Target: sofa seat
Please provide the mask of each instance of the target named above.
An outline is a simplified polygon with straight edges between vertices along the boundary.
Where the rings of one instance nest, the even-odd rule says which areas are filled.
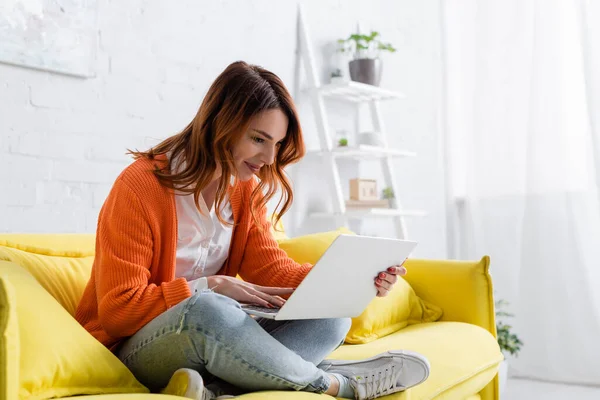
[[[333,399],[333,397],[325,395],[318,396],[304,392],[284,393],[276,391],[271,391],[269,392],[259,392],[238,397],[236,399],[253,400],[280,400],[278,399],[288,400]],[[181,397],[168,395],[156,394],[107,394],[105,395],[100,395],[82,396],[70,397],[70,399],[93,400],[143,400],[147,399],[154,400],[181,400]],[[481,400],[480,394],[476,394],[467,398],[460,398],[460,400]],[[394,397],[383,397],[382,400],[388,399]],[[416,399],[415,397],[411,397],[411,399]],[[448,399],[452,397],[444,397]]]
[[[427,381],[404,393],[400,392],[384,398],[397,400],[420,399],[464,399],[481,391],[497,372],[498,365],[503,359],[495,339],[488,331],[475,325],[459,322],[435,322],[409,326],[397,332],[367,344],[359,345],[345,345],[339,348],[332,354],[330,358],[351,359],[362,359],[371,357],[388,349],[405,349],[418,352],[426,356],[431,363],[431,374]]]
[[[424,324],[413,325],[371,343],[360,345],[343,345],[334,352],[330,358],[349,359],[364,359],[390,349],[408,349],[422,353],[428,358],[431,364],[431,375],[426,382],[405,392],[400,392],[382,398],[382,400],[451,399],[479,399],[478,394],[497,373],[498,363],[502,361],[495,339],[489,332],[475,325],[457,322],[436,322]],[[292,400],[331,399],[333,397],[302,392],[294,392],[286,393],[275,391],[271,392],[260,392],[238,396],[240,400]],[[146,398],[169,399],[173,396],[139,394],[126,394],[122,395],[85,396],[86,400],[106,399],[121,400],[132,400]]]
[[[71,399],[90,400],[143,400],[147,399],[154,400],[181,400],[181,397],[157,394],[112,394],[108,395],[101,395],[81,396],[71,397]],[[320,399],[324,400],[329,399],[333,399],[333,397],[324,395],[320,397],[302,392],[285,394],[283,396],[281,392],[261,392],[253,394],[245,395],[243,400],[276,400],[280,399],[289,400],[299,400]],[[478,393],[477,394],[461,400],[482,400]],[[242,397],[238,397],[240,400]]]

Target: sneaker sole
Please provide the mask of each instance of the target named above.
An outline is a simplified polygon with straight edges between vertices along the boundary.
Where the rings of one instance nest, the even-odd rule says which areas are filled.
[[[197,371],[183,368],[174,372],[168,384],[161,392],[163,394],[168,394],[193,399],[202,399],[204,390],[202,377]]]
[[[349,361],[343,360],[335,360],[331,361],[325,360],[325,363],[329,363],[329,368],[325,372],[335,367],[342,366],[349,366],[357,364],[364,363],[376,360],[386,356],[402,356],[402,357],[416,362],[424,368],[425,372],[425,377],[420,381],[412,386],[410,387],[416,386],[427,380],[430,374],[430,363],[424,356],[418,353],[406,350],[392,350],[366,359]]]

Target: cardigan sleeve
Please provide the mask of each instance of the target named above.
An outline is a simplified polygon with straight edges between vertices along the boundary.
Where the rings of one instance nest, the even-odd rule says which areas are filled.
[[[138,196],[122,179],[117,179],[100,213],[97,232],[96,255],[94,263],[99,322],[108,334],[115,337],[131,336],[151,320],[171,307],[192,295],[185,279],[180,278],[157,285],[149,282],[151,274],[149,269],[153,258],[153,237],[148,217]]]
[[[271,224],[267,218],[267,208],[265,205],[259,213],[258,219],[259,225],[257,225],[251,220],[250,227],[242,261],[240,267],[239,273],[240,277],[246,281],[263,286],[284,287],[297,287],[312,268],[311,264],[300,264],[288,257],[284,250],[280,249],[271,232]]]

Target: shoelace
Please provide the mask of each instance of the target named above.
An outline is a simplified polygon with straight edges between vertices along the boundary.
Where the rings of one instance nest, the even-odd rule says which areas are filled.
[[[217,398],[212,391],[208,389],[205,387],[202,394],[202,400],[216,400]]]
[[[222,395],[216,396],[213,392],[208,389],[205,388],[203,396],[203,400],[220,400],[231,399],[235,397],[231,395]]]
[[[374,370],[365,375],[355,376],[354,380],[357,386],[355,390],[358,399],[374,399],[378,397],[396,392],[398,387],[397,383],[401,369],[401,368],[396,369],[394,365],[387,367],[383,367]]]

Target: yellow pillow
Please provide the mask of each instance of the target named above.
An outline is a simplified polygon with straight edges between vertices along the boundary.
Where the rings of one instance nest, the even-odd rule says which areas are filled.
[[[285,232],[284,226],[282,220],[279,220],[277,224],[275,225],[271,225],[271,232],[273,236],[274,239],[278,241],[280,240],[289,239]],[[272,219],[273,222],[275,217],[275,216],[273,214]]]
[[[0,260],[10,261],[21,266],[34,276],[39,283],[72,315],[75,315],[76,309],[86,285],[90,277],[94,256],[62,256],[57,253],[51,255],[33,252],[31,246],[25,251],[23,245],[19,248],[0,246]]]
[[[289,239],[282,239],[278,240],[279,247],[285,251],[289,257],[300,264],[309,263],[314,265],[325,251],[340,234],[353,234],[355,233],[345,227],[341,227],[334,231],[316,233]]]
[[[0,280],[10,283],[14,288],[14,295],[8,297],[9,307],[16,307],[16,312],[19,336],[19,378],[18,397],[30,399],[45,399],[86,394],[121,393],[135,392],[148,393],[147,389],[138,382],[127,368],[106,348],[86,331],[36,280],[30,273],[15,263],[0,261]],[[14,363],[15,356],[2,360],[2,364]]]
[[[418,297],[408,282],[400,277],[390,293],[385,297],[377,297],[366,308],[361,315],[352,319],[352,326],[346,337],[345,343],[358,344],[368,343],[395,332],[409,325],[437,321],[442,315],[442,309]]]
[[[32,253],[55,256],[76,257],[85,257],[94,255],[95,247],[95,234],[26,234],[0,233],[0,246],[15,248]]]
[[[19,336],[17,323],[16,308],[14,300],[15,296],[14,288],[0,277],[0,400],[11,400],[16,399],[18,394],[19,370]]]
[[[399,279],[392,292],[387,297],[374,299],[360,316],[352,319],[352,326],[346,338],[346,343],[356,344],[367,343],[397,331],[409,325],[424,322],[432,322],[438,320],[442,314],[442,310],[436,306],[419,298],[409,284],[403,279]],[[299,263],[306,263],[315,264],[325,251],[340,234],[355,234],[350,230],[342,226],[334,231],[317,233],[278,241],[279,247],[286,251],[287,255]]]

